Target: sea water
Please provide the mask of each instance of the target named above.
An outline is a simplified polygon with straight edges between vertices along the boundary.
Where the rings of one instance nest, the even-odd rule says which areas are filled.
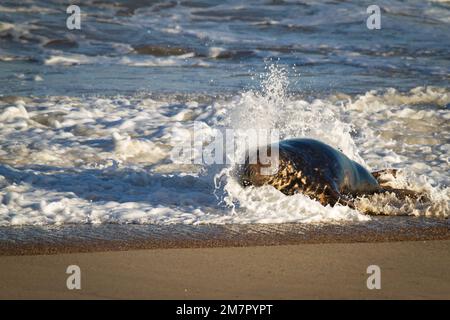
[[[80,1],[81,30],[67,30],[66,1],[3,1],[0,5],[0,226],[127,223],[142,224],[220,224],[311,222],[367,221],[372,218],[360,212],[369,209],[376,214],[445,217],[449,216],[450,96],[450,3],[443,1],[381,1],[381,30],[369,30],[366,26],[368,2],[347,3],[323,1]],[[358,199],[359,211],[345,206],[325,207],[301,194],[286,196],[270,186],[242,188],[233,174],[233,164],[175,164],[169,155],[180,132],[192,132],[195,123],[201,123],[204,133],[217,129],[273,128],[279,131],[280,138],[309,137],[328,143],[371,170],[397,168],[402,170],[396,178],[391,177],[391,186],[425,192],[431,200],[428,204],[400,200],[388,194]]]

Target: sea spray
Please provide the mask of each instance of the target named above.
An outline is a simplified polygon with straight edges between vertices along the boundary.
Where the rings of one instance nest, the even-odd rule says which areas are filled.
[[[301,137],[315,138],[338,148],[353,160],[372,170],[371,165],[362,158],[360,148],[368,148],[362,153],[367,154],[367,150],[377,150],[376,144],[385,145],[387,143],[371,133],[371,129],[362,126],[369,120],[359,119],[360,115],[378,110],[364,108],[356,113],[353,107],[362,105],[360,101],[368,96],[361,97],[354,103],[333,103],[329,100],[316,99],[311,102],[287,96],[286,84],[287,78],[285,69],[271,65],[263,76],[261,91],[248,91],[233,99],[229,114],[229,123],[236,128],[260,123],[266,127],[277,128],[282,139]],[[215,176],[215,194],[219,194],[218,189],[223,188],[221,201],[230,207],[232,212],[241,216],[250,215],[263,216],[272,222],[278,214],[281,220],[310,221],[349,219],[364,219],[349,208],[339,206],[325,207],[302,195],[286,196],[269,186],[261,188],[243,188],[236,179],[236,172],[231,166],[223,169],[221,173]],[[429,198],[430,202],[418,202],[412,199],[402,200],[389,193],[367,196],[357,199],[357,206],[362,211],[386,215],[403,215],[448,217],[449,211],[450,188],[433,183],[433,178],[422,175],[417,176],[414,169],[405,168],[396,178],[392,178],[391,187],[404,188],[423,193]],[[410,95],[397,94],[393,89],[378,99],[374,92],[370,93],[370,102],[375,101],[379,110],[382,103],[401,101],[436,101],[441,105],[446,96],[445,90],[416,88]],[[379,162],[384,160],[384,166],[375,165],[374,170],[397,165],[401,157],[394,152],[386,150],[389,157],[379,156]],[[355,121],[361,124],[355,125]]]
[[[340,121],[337,113],[324,102],[317,100],[312,103],[300,100],[294,100],[287,95],[288,81],[287,68],[272,64],[266,67],[266,72],[262,75],[261,87],[260,91],[251,90],[243,93],[233,99],[227,113],[228,117],[224,122],[236,130],[255,127],[278,130],[282,139],[298,137],[309,137],[316,138],[329,143],[350,153],[352,158],[361,160],[350,134],[353,127]],[[243,188],[236,179],[236,168],[238,164],[232,164],[215,176],[215,194],[219,194],[218,189],[223,188],[221,201],[230,207],[231,212],[241,218],[267,222],[294,221],[301,221],[306,222],[328,220],[365,220],[370,219],[349,208],[338,205],[334,207],[324,207],[319,203],[301,194],[287,196],[269,186],[258,188],[251,187]]]

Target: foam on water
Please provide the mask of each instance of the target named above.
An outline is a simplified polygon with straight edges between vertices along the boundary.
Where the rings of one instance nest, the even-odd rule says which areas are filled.
[[[233,165],[174,164],[169,156],[175,140],[184,132],[193,130],[194,122],[200,122],[206,136],[216,128],[277,128],[282,139],[294,137],[313,137],[340,149],[348,156],[372,169],[398,167],[404,172],[390,182],[395,187],[405,187],[427,193],[432,202],[428,204],[400,201],[390,194],[380,195],[358,200],[361,210],[369,207],[374,213],[394,215],[419,215],[447,217],[449,213],[449,109],[450,95],[447,88],[417,88],[405,94],[392,89],[385,92],[371,92],[358,96],[338,94],[328,98],[307,100],[300,96],[288,95],[286,69],[270,65],[262,79],[261,90],[250,90],[231,97],[181,97],[166,95],[163,99],[145,95],[106,97],[61,97],[4,99],[0,101],[0,226],[78,223],[147,223],[168,224],[301,222],[367,220],[371,218],[345,206],[326,207],[300,194],[288,197],[269,186],[258,188],[241,188],[232,173]]]
[[[190,66],[207,67],[210,65],[206,62],[201,60],[194,60],[190,59],[195,55],[192,53],[188,53],[183,55],[166,57],[162,58],[158,57],[145,57],[134,55],[136,56],[121,57],[99,56],[90,56],[78,54],[71,54],[69,55],[61,53],[59,54],[51,55],[44,60],[44,64],[49,65],[61,65],[68,66],[72,65],[91,64],[120,65],[139,67],[155,67],[178,66]]]

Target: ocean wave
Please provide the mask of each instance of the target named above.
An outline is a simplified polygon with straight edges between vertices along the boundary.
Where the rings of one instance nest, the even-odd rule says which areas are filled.
[[[156,223],[160,224],[253,223],[364,221],[371,217],[345,206],[325,207],[301,194],[287,196],[269,186],[260,188],[242,188],[233,174],[233,165],[177,164],[172,161],[170,155],[176,137],[192,131],[195,123],[200,122],[206,136],[216,129],[277,128],[281,138],[314,137],[340,149],[351,158],[374,170],[393,166],[402,170],[402,174],[391,182],[394,186],[405,187],[426,193],[432,201],[427,204],[400,201],[388,193],[360,199],[357,208],[377,214],[449,217],[449,129],[448,88],[420,87],[407,92],[399,92],[393,89],[382,92],[372,91],[356,96],[337,94],[327,98],[306,100],[302,97],[288,94],[289,83],[284,68],[268,66],[266,74],[262,77],[261,90],[249,90],[237,95],[219,97],[166,95],[158,98],[145,95],[106,97],[72,97],[20,98],[0,100],[0,226],[81,223]],[[436,128],[441,128],[441,135],[435,135]]]
[[[200,59],[191,59],[194,57],[194,53],[187,53],[187,54],[165,57],[145,57],[136,55],[134,56],[130,55],[122,57],[100,56],[90,56],[78,54],[51,55],[44,60],[44,64],[53,66],[58,65],[63,66],[96,64],[117,65],[124,65],[138,67],[156,67],[179,66],[185,66],[208,67],[211,65]]]

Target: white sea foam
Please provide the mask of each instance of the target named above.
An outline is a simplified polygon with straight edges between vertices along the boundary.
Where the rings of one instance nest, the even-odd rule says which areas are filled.
[[[230,97],[218,98],[165,96],[157,99],[149,96],[107,97],[58,97],[17,99],[14,103],[0,100],[0,226],[78,223],[183,223],[190,224],[213,223],[260,223],[336,221],[363,221],[371,218],[345,206],[326,207],[302,195],[286,196],[271,187],[241,188],[232,173],[233,166],[215,165],[178,165],[171,162],[170,152],[177,135],[193,128],[194,122],[202,122],[205,134],[216,128],[277,128],[282,139],[293,137],[314,137],[340,149],[351,158],[373,169],[396,167],[404,170],[391,184],[395,187],[405,187],[426,193],[431,200],[428,204],[401,201],[388,194],[359,199],[358,205],[361,210],[370,209],[377,214],[434,216],[447,217],[449,213],[449,142],[449,90],[441,88],[417,88],[405,94],[392,90],[385,92],[371,92],[353,97],[340,94],[327,98],[308,101],[301,97],[286,95],[287,79],[282,68],[270,66],[262,79],[262,88]]]
[[[44,60],[44,64],[49,65],[64,65],[62,66],[79,65],[101,64],[110,65],[122,65],[138,67],[156,67],[179,66],[189,66],[208,67],[210,64],[200,59],[191,59],[194,57],[194,53],[187,53],[187,54],[176,56],[162,57],[158,57],[135,55],[111,57],[109,56],[90,56],[79,54],[60,54],[62,55],[55,54],[45,58]]]

